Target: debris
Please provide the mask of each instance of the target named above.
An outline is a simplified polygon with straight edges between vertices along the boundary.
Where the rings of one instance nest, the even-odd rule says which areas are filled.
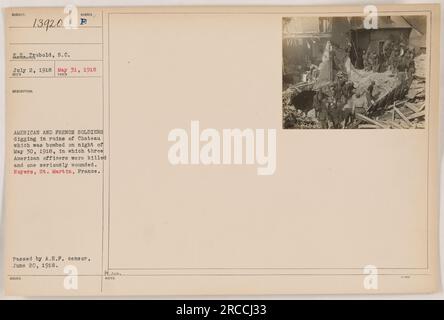
[[[409,127],[413,126],[412,125],[407,117],[400,111],[399,110],[399,109],[395,107],[393,108],[396,113],[402,118]]]
[[[340,70],[335,74],[331,74],[332,70],[320,65],[319,70],[320,74],[316,77],[308,77],[296,84],[291,83],[284,86],[283,97],[283,128],[321,128],[323,124],[317,119],[318,115],[313,109],[318,107],[319,103],[314,97],[320,90],[324,95],[324,99],[328,99],[328,128],[336,127],[332,118],[333,110],[339,103],[339,99],[344,96],[349,99],[347,103],[352,104],[355,114],[352,118],[342,109],[340,127],[353,128],[390,128],[397,129],[424,128],[425,119],[426,69],[426,53],[415,57],[414,70],[398,68],[389,70],[382,72],[371,70],[351,68],[346,74]],[[352,94],[348,93],[346,85],[341,89],[344,74],[346,84],[352,83]],[[363,103],[358,103],[359,96],[363,99]],[[336,65],[343,65],[335,60]],[[336,54],[339,49],[334,49]],[[327,61],[330,56],[326,56]]]
[[[415,62],[415,77],[424,79],[425,81],[426,76],[425,71],[426,73],[426,54],[422,54],[414,58]]]
[[[363,124],[359,125],[359,128],[362,129],[376,129],[380,128],[379,126],[371,124]]]
[[[404,105],[414,112],[416,113],[420,111],[416,106],[409,102],[406,102]]]
[[[408,116],[407,118],[410,120],[415,119],[420,117],[424,117],[425,115],[425,111],[421,111],[421,112],[416,113]]]
[[[415,58],[415,62],[416,72],[412,79],[407,80],[411,82],[406,95],[402,101],[395,101],[393,105],[388,107],[385,112],[381,115],[382,120],[386,122],[395,128],[424,128],[425,116],[425,71],[426,55],[423,54]]]
[[[315,110],[310,110],[307,114],[296,108],[292,105],[284,104],[283,111],[283,124],[284,128],[295,128],[299,129],[316,128],[320,128],[319,121],[315,117],[311,117]]]
[[[395,122],[391,120],[386,121],[393,127],[399,129],[403,129],[403,127]]]
[[[370,123],[380,128],[388,128],[385,125],[377,121],[367,117],[359,113],[356,113],[356,118]]]

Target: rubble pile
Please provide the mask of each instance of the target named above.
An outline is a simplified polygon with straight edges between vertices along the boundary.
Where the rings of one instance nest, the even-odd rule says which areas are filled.
[[[425,67],[426,63],[425,58],[425,54],[415,57],[415,64],[416,70],[407,93],[403,99],[397,100],[386,108],[384,114],[374,119],[374,123],[366,124],[367,128],[372,125],[376,128],[424,128],[425,120]]]
[[[320,128],[320,124],[314,115],[314,110],[307,113],[303,112],[292,105],[283,103],[283,128],[290,128],[299,129]]]
[[[314,109],[306,113],[301,110],[296,108],[292,103],[292,98],[297,95],[306,90],[310,90],[313,86],[314,82],[307,82],[294,85],[290,85],[287,89],[283,91],[282,97],[283,113],[283,127],[286,128],[304,129],[305,128],[320,128],[320,125],[314,114]]]
[[[422,54],[416,57],[415,58],[415,76],[417,77],[424,78],[425,80],[426,74],[426,54]]]
[[[315,82],[316,81],[312,81],[310,82],[303,82],[295,85],[291,85],[283,91],[282,95],[283,99],[283,104],[291,104],[291,99],[296,95],[297,95],[303,91],[307,90],[311,90]]]
[[[355,85],[357,92],[364,93],[373,80],[375,83],[375,85],[373,93],[376,97],[380,97],[396,88],[400,81],[393,75],[391,71],[387,71],[383,73],[378,73],[370,71],[360,70],[355,70],[351,74],[351,80]]]
[[[395,129],[412,128],[424,128],[425,120],[425,92],[426,54],[415,57],[415,69],[413,74],[406,72],[395,72],[391,71],[379,72],[360,70],[353,68],[349,74],[350,79],[354,86],[355,92],[359,92],[359,96],[367,97],[369,102],[368,109],[355,113],[355,119],[349,128],[391,128]],[[315,111],[311,106],[313,102],[310,99],[295,101],[295,97],[302,98],[306,95],[304,91],[314,92],[320,90],[315,81],[306,81],[287,87],[283,92],[283,128],[321,128],[321,122],[316,118]],[[367,89],[374,83],[371,98]],[[331,84],[329,81],[326,85]]]
[[[386,109],[385,113],[373,119],[367,118],[361,115],[358,118],[364,121],[357,127],[362,128],[406,129],[424,128],[425,104],[424,102],[418,107],[413,104],[406,99],[401,101],[396,101]]]
[[[425,84],[426,78],[425,76],[426,56],[427,55],[423,54],[415,58],[415,68],[416,68],[414,77],[408,92],[406,96],[409,100],[410,103],[414,104],[416,108],[421,108],[421,107],[425,100]]]

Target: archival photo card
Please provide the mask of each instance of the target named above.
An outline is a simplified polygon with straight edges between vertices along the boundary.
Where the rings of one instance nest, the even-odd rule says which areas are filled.
[[[188,295],[192,296],[251,295],[432,293],[440,290],[439,251],[439,122],[441,11],[439,5],[418,5],[361,6],[208,6],[7,8],[5,12],[5,131],[4,282],[7,296],[135,296]]]

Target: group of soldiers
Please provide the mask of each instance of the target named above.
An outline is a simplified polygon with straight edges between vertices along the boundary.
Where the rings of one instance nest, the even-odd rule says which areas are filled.
[[[401,71],[406,71],[410,76],[415,73],[414,50],[407,47],[402,40],[398,42],[390,39],[385,41],[382,47],[377,50],[363,50],[362,55],[362,61],[363,67],[366,71],[381,72],[385,72],[386,70],[390,70],[394,73]]]
[[[336,75],[335,79],[330,85],[323,87],[318,90],[313,98],[313,107],[315,111],[315,116],[318,120],[322,129],[335,129],[348,128],[354,121],[356,113],[364,113],[373,102],[374,96],[375,82],[372,81],[365,92],[358,91],[354,86],[353,82],[348,79],[345,73],[339,71]]]
[[[315,111],[315,116],[323,129],[329,129],[348,128],[353,124],[356,113],[365,114],[374,102],[376,98],[377,94],[374,81],[371,82],[365,90],[360,91],[355,88],[353,82],[348,79],[349,75],[346,72],[338,71],[333,81],[329,85],[319,89],[316,93],[313,99],[313,107]],[[415,72],[414,51],[406,46],[403,41],[395,41],[391,39],[385,41],[379,52],[375,51],[363,51],[362,59],[363,67],[366,71],[383,72],[389,70],[399,77],[411,79]]]

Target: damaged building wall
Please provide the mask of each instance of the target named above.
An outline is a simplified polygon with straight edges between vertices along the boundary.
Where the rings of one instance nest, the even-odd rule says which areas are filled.
[[[385,41],[390,40],[397,42],[401,41],[401,39],[409,39],[411,31],[411,28],[394,28],[390,29],[369,29],[371,30],[364,29],[352,30],[352,41],[355,47],[358,52],[362,52],[362,50],[367,50],[379,52],[380,49]]]

